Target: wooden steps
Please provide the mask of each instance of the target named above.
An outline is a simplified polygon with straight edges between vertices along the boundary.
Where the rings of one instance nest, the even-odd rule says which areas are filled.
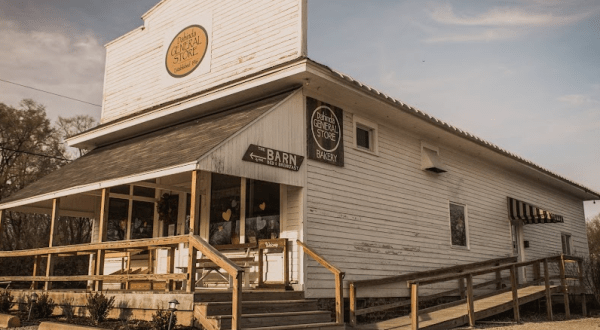
[[[467,308],[466,303],[436,311],[419,315],[419,329],[434,330],[450,329],[456,327],[468,324]],[[513,309],[512,292],[507,292],[474,301],[475,320],[479,320]],[[411,322],[410,315],[398,318],[392,319],[375,323],[360,325],[356,328],[372,330],[411,330]],[[520,305],[545,297],[545,286],[530,286],[518,290],[519,302]],[[560,291],[560,287],[554,286],[551,289],[554,294]]]
[[[241,325],[243,329],[323,329],[333,330],[344,329],[344,325],[339,325],[331,321],[332,317],[330,311],[318,311],[317,300],[308,300],[303,298],[303,292],[285,291],[249,291],[243,293]],[[231,329],[232,311],[231,294],[223,292],[201,294],[196,300],[194,311],[194,316],[206,329],[213,330]]]

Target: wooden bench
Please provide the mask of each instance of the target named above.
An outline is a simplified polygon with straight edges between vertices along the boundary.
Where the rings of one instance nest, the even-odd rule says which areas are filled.
[[[221,252],[230,253],[243,254],[243,257],[232,257],[228,259],[244,269],[244,279],[243,283],[245,288],[250,288],[250,268],[259,266],[259,261],[255,259],[257,246],[256,244],[234,244],[236,245],[215,246],[215,248]],[[197,272],[200,277],[195,283],[196,286],[203,286],[205,280],[211,273],[215,273],[228,283],[231,288],[233,283],[229,275],[221,273],[221,268],[209,259],[205,258],[201,258],[197,260]]]

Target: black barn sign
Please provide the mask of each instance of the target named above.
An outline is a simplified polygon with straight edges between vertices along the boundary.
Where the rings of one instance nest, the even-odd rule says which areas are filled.
[[[343,123],[343,110],[320,101],[311,98],[307,98],[307,138],[308,158],[338,166],[344,167]]]
[[[304,157],[299,155],[294,154],[252,144],[251,144],[244,155],[242,160],[270,166],[282,168],[294,171],[298,171],[303,161]]]

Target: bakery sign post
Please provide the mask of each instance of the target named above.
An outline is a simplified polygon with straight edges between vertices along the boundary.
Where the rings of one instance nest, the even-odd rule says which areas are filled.
[[[343,123],[343,110],[312,98],[307,98],[307,133],[308,141],[307,146],[308,158],[337,166],[344,167]]]

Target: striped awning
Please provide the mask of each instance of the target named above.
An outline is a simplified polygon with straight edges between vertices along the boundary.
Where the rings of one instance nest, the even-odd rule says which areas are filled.
[[[562,223],[565,221],[561,215],[554,214],[522,201],[509,197],[507,197],[509,218],[513,220],[522,220],[524,224],[551,223]]]

